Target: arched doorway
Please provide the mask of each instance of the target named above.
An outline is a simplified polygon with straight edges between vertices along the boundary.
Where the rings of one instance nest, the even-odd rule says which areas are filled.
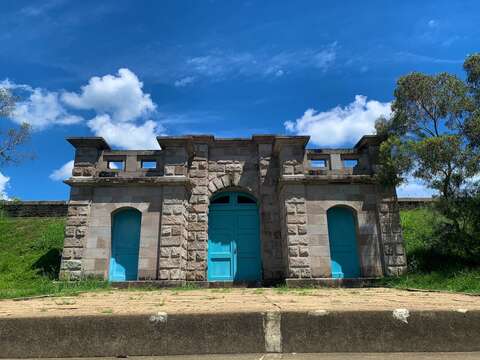
[[[115,212],[112,216],[112,231],[111,254],[109,276],[109,281],[118,281],[137,280],[138,276],[139,245],[140,241],[141,217],[141,212],[132,208],[128,208]]]
[[[329,209],[327,215],[329,238],[331,262],[332,278],[356,278],[360,276],[360,270],[355,215],[353,211],[346,207],[337,206]]]
[[[261,264],[258,209],[256,201],[251,195],[240,192],[223,192],[212,197],[209,208],[208,253],[208,272],[207,277],[209,281],[256,281],[261,280]]]

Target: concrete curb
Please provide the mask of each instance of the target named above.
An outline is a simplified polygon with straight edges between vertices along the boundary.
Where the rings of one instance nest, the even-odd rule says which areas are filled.
[[[162,355],[232,353],[297,352],[415,352],[430,351],[456,352],[480,351],[480,311],[409,311],[404,308],[393,311],[368,311],[328,312],[324,310],[309,312],[230,313],[216,314],[185,314],[125,315],[19,318],[0,319],[0,358],[6,358],[126,356],[124,355]]]

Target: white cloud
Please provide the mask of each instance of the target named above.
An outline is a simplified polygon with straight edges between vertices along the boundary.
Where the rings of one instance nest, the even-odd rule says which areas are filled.
[[[436,20],[432,19],[427,22],[429,23],[427,23],[430,28],[434,28],[438,26],[438,22]]]
[[[174,84],[175,87],[184,87],[191,84],[195,81],[195,77],[190,76],[186,76],[188,77],[185,77],[175,81]]]
[[[87,124],[95,135],[103,137],[111,145],[126,149],[158,149],[159,147],[158,143],[156,140],[156,133],[163,130],[161,125],[151,120],[147,120],[141,125],[131,122],[115,122],[108,114],[104,114],[89,120]]]
[[[87,85],[82,86],[80,94],[69,92],[63,94],[62,98],[65,103],[74,108],[88,110],[94,110],[98,114],[110,114],[117,121],[131,121],[150,112],[155,110],[155,105],[152,101],[150,95],[143,92],[143,84],[133,72],[128,69],[124,68],[119,70],[117,76],[113,75],[106,75],[102,77],[92,77]]]
[[[426,187],[422,182],[418,180],[413,178],[409,178],[406,182],[397,188],[397,197],[430,197],[436,193],[435,191]]]
[[[54,170],[50,175],[49,178],[55,181],[62,181],[71,177],[72,175],[72,171],[74,166],[74,162],[75,161],[71,160],[58,169]]]
[[[5,176],[1,173],[0,174],[0,200],[9,200],[9,197],[7,196],[6,189],[8,183],[10,179],[9,177]]]
[[[284,51],[273,53],[271,51],[255,52],[246,52],[238,53],[215,50],[203,56],[192,57],[186,60],[183,72],[190,73],[192,77],[207,77],[219,80],[223,79],[228,76],[240,76],[253,77],[257,76],[268,77],[279,77],[297,70],[308,69],[317,69],[325,71],[332,66],[336,59],[337,47],[336,42],[318,49],[309,49],[298,51]]]
[[[286,130],[299,135],[311,135],[311,143],[323,146],[338,146],[351,145],[355,143],[364,135],[375,133],[374,125],[376,119],[382,116],[388,117],[391,113],[390,102],[383,103],[375,100],[367,100],[367,96],[357,95],[352,103],[344,107],[338,106],[329,110],[321,112],[311,109],[306,110],[302,117],[294,121],[286,121],[284,124]]]
[[[28,85],[22,84],[16,84],[7,80],[5,80],[0,83],[1,86],[21,93],[21,98],[25,96],[25,100],[18,102],[10,117],[15,122],[19,124],[24,123],[28,123],[36,130],[42,130],[53,125],[68,125],[81,122],[83,118],[79,116],[70,114],[61,102],[58,92],[53,92],[40,88],[33,88]]]

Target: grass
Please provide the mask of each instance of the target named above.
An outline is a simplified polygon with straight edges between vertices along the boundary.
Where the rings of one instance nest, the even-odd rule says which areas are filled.
[[[81,292],[108,288],[109,284],[103,281],[93,280],[88,280],[77,282],[67,282],[57,281],[59,272],[65,220],[60,218],[16,218],[0,217],[0,298],[11,298],[44,295],[75,295]]]
[[[408,273],[397,278],[388,278],[381,281],[383,285],[396,288],[412,288],[428,290],[437,290],[472,293],[480,293],[480,262],[475,264],[455,256],[441,253],[431,246],[431,238],[435,236],[434,227],[442,219],[429,208],[401,211],[401,219],[407,257]]]

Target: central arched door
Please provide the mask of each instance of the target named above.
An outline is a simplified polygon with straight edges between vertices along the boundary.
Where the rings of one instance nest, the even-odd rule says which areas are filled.
[[[127,208],[115,212],[112,217],[112,243],[109,276],[109,281],[120,281],[137,280],[138,276],[139,249],[141,225],[141,212],[132,208]]]
[[[239,192],[223,192],[212,197],[209,209],[208,252],[208,281],[256,281],[261,280],[261,264],[258,209],[256,201],[251,195]]]

